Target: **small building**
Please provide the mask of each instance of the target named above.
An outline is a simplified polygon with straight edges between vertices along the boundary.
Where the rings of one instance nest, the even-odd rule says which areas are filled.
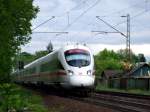
[[[121,76],[122,72],[121,70],[104,70],[101,75],[102,79],[106,80],[109,79],[114,78],[112,77],[117,77]]]
[[[115,77],[120,77],[122,75],[122,71],[120,70],[104,70],[101,74],[101,83],[102,83],[107,85],[109,80]]]
[[[109,80],[110,87],[116,88],[127,89],[139,89],[150,90],[150,67],[147,63],[144,63],[140,64],[135,67],[130,71],[129,72],[122,75],[121,77],[115,76]]]
[[[150,65],[149,65],[146,63],[142,63],[140,64],[139,64],[135,67],[129,72],[124,75],[124,77],[133,78],[150,78]]]

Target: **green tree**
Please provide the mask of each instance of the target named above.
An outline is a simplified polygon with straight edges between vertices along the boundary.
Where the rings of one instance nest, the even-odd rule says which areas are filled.
[[[146,58],[145,58],[144,54],[138,54],[138,61],[141,62],[146,62]]]
[[[48,54],[48,51],[38,51],[36,52],[35,53],[35,59],[37,59],[44,56]]]
[[[43,50],[45,51],[37,51],[33,54],[27,52],[23,52],[16,56],[15,60],[16,64],[15,62],[15,68],[14,66],[15,69],[19,68],[18,61],[20,61],[24,63],[24,65],[26,65],[39,58],[44,56],[48,54],[48,51]]]
[[[0,112],[47,112],[47,111],[41,102],[42,102],[42,98],[39,96],[34,95],[30,92],[32,91],[28,91],[14,84],[6,83],[4,84],[0,84]]]
[[[15,53],[19,50],[19,46],[21,45],[25,45],[31,39],[29,36],[31,33],[31,20],[36,17],[36,13],[38,12],[38,8],[34,6],[33,5],[33,0],[0,0],[0,82],[5,82],[9,81],[9,74],[11,71],[11,70],[13,63],[13,57],[17,54]]]
[[[25,65],[29,63],[35,59],[35,56],[34,55],[27,52],[23,52],[16,57],[16,61],[15,61],[17,65],[18,63],[18,61],[22,61],[24,64]],[[18,64],[17,67],[18,69]]]
[[[122,61],[127,61],[128,60],[127,51],[126,49],[121,49],[117,51],[118,56],[119,54],[120,59],[124,60]],[[135,55],[132,50],[130,50],[131,56],[131,60],[130,61],[132,62],[129,62],[134,64],[138,62],[138,56]]]
[[[101,73],[102,71],[106,69],[110,69],[113,70],[116,69],[114,70],[118,69],[118,70],[122,69],[122,65],[120,59],[121,61],[120,55],[116,53],[112,50],[110,51],[106,49],[104,49],[104,50],[98,53],[95,57],[95,61],[96,75],[102,74]]]
[[[99,73],[100,75],[102,71],[108,69],[115,70],[113,69],[118,70],[122,70],[126,71],[126,68],[134,66],[134,64],[138,62],[138,56],[136,56],[131,50],[131,62],[128,62],[128,58],[126,54],[126,50],[124,49],[120,49],[119,51],[115,52],[112,50],[110,51],[106,49],[104,49],[104,50],[98,53],[95,57],[95,62],[96,72],[97,76]],[[143,57],[142,59],[144,60]]]

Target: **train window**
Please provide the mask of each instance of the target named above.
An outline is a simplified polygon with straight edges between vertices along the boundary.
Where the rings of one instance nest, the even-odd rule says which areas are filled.
[[[65,52],[65,57],[68,64],[75,67],[79,67],[88,66],[90,64],[91,60],[90,53],[87,51],[79,49],[72,49],[74,50],[69,50]]]
[[[29,74],[32,74],[36,72],[36,68],[34,67],[29,69]]]
[[[61,63],[58,61],[57,65],[59,69],[64,70],[64,69]]]
[[[62,65],[58,59],[53,59],[51,62],[45,63],[41,65],[40,72],[49,72],[47,71],[52,72],[59,70],[63,70],[64,69]]]

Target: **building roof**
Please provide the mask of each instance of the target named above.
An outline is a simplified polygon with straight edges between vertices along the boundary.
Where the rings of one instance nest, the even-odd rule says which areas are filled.
[[[127,76],[132,76],[130,75],[134,74],[134,72],[135,72],[143,67],[148,66],[150,69],[150,65],[146,63],[141,63],[139,64],[135,67],[129,72],[125,74],[125,78]]]
[[[116,78],[119,77],[117,78],[122,77],[127,78],[128,77],[132,77],[135,72],[140,69],[144,67],[149,67],[150,70],[150,65],[146,63],[141,63],[139,64],[130,71],[126,73],[122,72],[124,71],[118,70],[104,70],[102,73],[101,77],[104,77],[108,79],[111,78]]]
[[[105,70],[103,71],[101,76],[103,77],[110,78],[120,75],[122,72],[121,70]]]

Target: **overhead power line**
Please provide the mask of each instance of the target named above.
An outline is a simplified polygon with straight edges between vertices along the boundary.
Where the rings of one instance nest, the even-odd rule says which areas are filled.
[[[101,0],[97,0],[94,4],[87,9],[82,13],[75,19],[74,20],[73,22],[72,22],[63,29],[64,32],[67,28],[71,27],[75,22],[76,22],[86,13],[98,4]]]
[[[45,24],[51,20],[57,17],[62,17],[60,16],[52,16],[51,18],[46,20],[38,25],[34,28],[31,30],[33,31],[38,28]],[[69,24],[69,12],[75,9],[73,8],[71,9],[65,13],[61,15],[67,14],[68,22],[68,26]],[[35,33],[69,33],[67,32],[32,32]],[[84,0],[81,2],[80,3],[76,8],[82,5],[83,4],[84,4],[88,1],[90,0]]]
[[[61,33],[68,34],[68,32],[31,32],[34,33]]]
[[[111,16],[115,14],[119,14],[119,13],[124,11],[125,9],[125,11],[134,7],[141,4],[141,0],[140,2],[134,4],[122,9],[118,11],[115,11],[111,13],[101,16],[99,17],[109,17],[107,16],[113,17]]]
[[[80,2],[76,7],[73,7],[72,10],[71,8],[69,12],[76,9],[81,7],[82,5],[87,3],[87,2],[91,0],[83,0],[81,1]]]
[[[32,31],[36,29],[45,24],[51,20],[55,18],[55,16],[52,16],[51,18],[45,21],[38,25],[34,28],[33,27]]]
[[[117,33],[119,32],[114,32],[102,31],[90,31],[94,33],[103,34],[113,33]]]
[[[126,35],[120,31],[110,24],[103,20],[104,19],[99,18],[99,16],[96,16],[96,18],[100,20],[108,26],[116,31],[117,32],[113,32],[101,31],[98,32],[102,33],[119,33],[126,38],[126,48],[127,52],[126,53],[128,56],[129,62],[131,58],[130,45],[130,16],[128,13],[126,16],[122,16],[122,17],[126,17],[127,19],[127,34]],[[99,31],[95,31],[93,32],[97,32]]]
[[[127,36],[123,33],[117,29],[116,28],[105,21],[102,19],[98,17],[100,16],[96,16],[96,18],[97,18],[103,22],[110,27],[122,35],[127,38]]]
[[[84,0],[80,2],[77,6],[72,8],[66,12],[61,14],[62,15],[55,16],[56,18],[60,17],[64,17],[62,16],[66,15],[72,11],[79,7],[83,4],[85,4],[90,0]]]
[[[144,12],[146,11],[144,10],[135,15],[129,18],[131,18],[131,20],[144,14],[148,12]],[[126,22],[126,20],[125,20],[121,22],[120,22],[115,25],[115,27]]]
[[[34,28],[31,30],[33,31],[41,26],[45,24],[51,20],[55,18],[55,16],[52,16],[51,18],[45,21],[38,25]],[[68,32],[57,32],[59,31],[53,32],[48,32],[42,31],[40,32],[31,32],[34,33],[49,33],[62,34],[68,34]]]

